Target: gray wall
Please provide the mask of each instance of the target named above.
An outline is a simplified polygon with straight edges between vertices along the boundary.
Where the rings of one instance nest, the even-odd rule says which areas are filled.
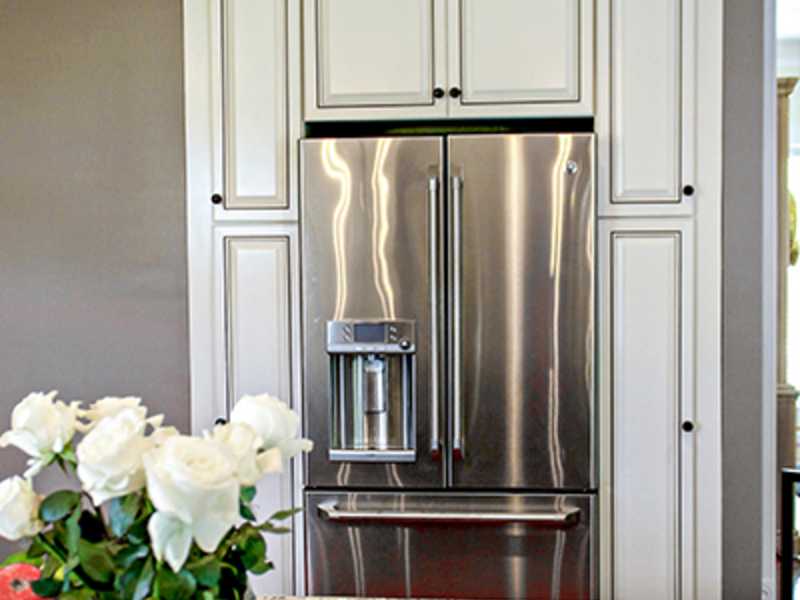
[[[165,413],[167,422],[189,430],[189,380],[185,236],[181,1],[171,0],[0,0],[0,431],[7,429],[10,408],[30,391],[59,390],[61,398],[91,401],[105,395],[139,395],[153,411]],[[24,457],[13,448],[0,451],[0,476],[20,470]]]
[[[761,598],[762,472],[762,289],[763,229],[762,206],[764,167],[760,144],[763,134],[763,47],[764,3],[760,0],[725,0],[725,45],[723,131],[723,442],[723,598]]]

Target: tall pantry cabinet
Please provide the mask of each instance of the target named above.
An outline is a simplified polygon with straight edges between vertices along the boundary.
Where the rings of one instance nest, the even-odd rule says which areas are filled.
[[[290,36],[291,28],[299,29],[299,6],[287,0],[187,0],[184,4],[186,136],[187,164],[187,228],[189,265],[192,428],[196,433],[211,428],[217,418],[226,418],[232,405],[245,394],[269,393],[301,411],[299,376],[299,262],[296,153],[292,150],[299,136],[299,68],[289,57],[298,57],[299,31]],[[288,593],[295,589],[294,557],[300,537],[271,535],[268,540],[269,554],[277,568],[252,583],[256,593]],[[256,497],[257,516],[264,519],[278,510],[299,505],[300,463],[295,460],[285,472],[265,477]],[[300,528],[301,518],[294,518],[293,528]]]
[[[596,392],[598,396],[597,435],[600,493],[600,589],[603,599],[694,599],[719,597],[721,584],[720,409],[719,371],[721,136],[721,0],[184,0],[187,146],[187,215],[189,254],[193,428],[207,429],[243,394],[270,392],[302,411],[299,350],[298,145],[304,122],[447,119],[594,117],[598,146],[597,305]],[[302,518],[294,518],[294,535],[269,538],[270,554],[278,569],[254,586],[260,594],[303,593]],[[259,493],[264,516],[279,507],[300,506],[301,470],[297,460],[291,470],[270,480]]]

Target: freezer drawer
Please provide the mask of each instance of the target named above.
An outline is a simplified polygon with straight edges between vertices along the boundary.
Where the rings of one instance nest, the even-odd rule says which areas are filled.
[[[306,493],[308,594],[315,595],[390,597],[587,599],[596,597],[594,543],[594,495],[447,495],[440,493],[330,493],[317,491]]]

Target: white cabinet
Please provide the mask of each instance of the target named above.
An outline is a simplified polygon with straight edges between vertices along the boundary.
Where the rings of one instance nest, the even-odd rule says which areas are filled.
[[[192,427],[195,434],[211,428],[216,418],[225,416],[235,402],[245,394],[272,393],[302,413],[299,372],[297,213],[297,159],[295,149],[300,127],[300,6],[296,0],[183,0],[184,38],[187,201],[187,226]],[[251,582],[257,594],[302,594],[296,578],[296,552],[302,552],[302,519],[296,518],[292,535],[268,536],[269,555],[278,568]],[[256,516],[262,520],[278,510],[301,505],[298,482],[302,472],[300,460],[293,460],[284,473],[266,476],[255,500]]]
[[[593,0],[304,0],[305,88],[305,117],[309,120],[342,119],[383,119],[501,116],[592,115],[593,109]]]
[[[690,214],[695,191],[696,81],[696,11],[695,0],[615,0],[611,5],[611,143],[612,183],[611,208],[622,207],[614,214]],[[652,204],[661,205],[655,208],[646,208]]]
[[[245,394],[270,393],[291,406],[296,406],[299,386],[297,381],[299,305],[297,294],[297,229],[291,225],[246,226],[222,226],[215,229],[215,267],[216,313],[213,320],[216,328],[214,355],[214,371],[218,374],[216,395],[229,407]],[[259,593],[281,594],[294,590],[291,566],[294,548],[292,535],[268,535],[269,557],[281,567],[266,574],[252,584]],[[254,505],[259,520],[294,505],[294,474],[291,468],[281,473],[268,474],[260,481]]]
[[[611,492],[604,500],[610,505],[610,525],[615,535],[611,555],[615,600],[637,600],[645,596],[657,600],[694,599],[694,444],[703,431],[695,419],[694,228],[690,219],[620,219],[601,221],[599,236],[601,291],[602,403],[613,405],[602,430],[611,432],[603,455],[606,480],[613,482]]]

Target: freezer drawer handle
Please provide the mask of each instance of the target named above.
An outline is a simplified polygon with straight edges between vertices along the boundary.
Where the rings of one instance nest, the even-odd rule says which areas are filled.
[[[573,507],[560,511],[523,513],[487,512],[435,512],[413,511],[398,511],[378,509],[370,510],[340,510],[333,501],[318,505],[318,514],[323,520],[344,522],[363,521],[399,523],[450,523],[454,524],[495,523],[528,523],[533,525],[570,526],[579,522],[581,509]]]

